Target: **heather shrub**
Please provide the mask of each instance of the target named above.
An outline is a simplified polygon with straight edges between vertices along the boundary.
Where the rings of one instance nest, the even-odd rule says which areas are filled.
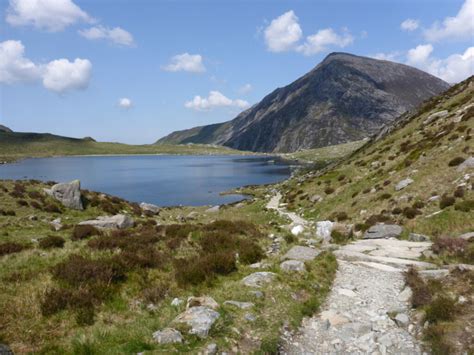
[[[432,246],[433,251],[438,254],[445,254],[453,256],[462,256],[467,249],[469,243],[465,240],[460,238],[448,237],[438,237],[434,242]]]
[[[439,207],[442,209],[443,209],[450,206],[454,205],[455,201],[455,198],[451,196],[442,196],[439,203]]]
[[[39,242],[39,246],[44,249],[58,248],[62,248],[63,247],[65,243],[65,239],[59,236],[52,236],[52,235],[41,239]]]
[[[24,249],[28,249],[26,245],[14,242],[6,242],[0,244],[0,257],[9,254],[18,253],[24,250]]]
[[[466,200],[464,201],[460,201],[456,203],[455,204],[454,206],[455,210],[465,212],[469,212],[472,210],[474,210],[474,200]]]
[[[411,303],[415,308],[429,304],[431,302],[432,296],[428,286],[425,282],[420,276],[418,272],[414,267],[410,267],[405,274],[405,278],[407,285],[411,288],[412,292]]]
[[[101,235],[101,232],[95,227],[91,225],[75,225],[73,229],[71,237],[72,240],[80,240],[88,238],[95,235]]]
[[[324,192],[329,195],[330,194],[332,194],[335,190],[335,189],[331,187],[326,187],[328,188],[325,188]]]
[[[448,321],[453,319],[457,311],[456,303],[453,299],[449,297],[444,295],[440,295],[433,300],[425,309],[425,320],[431,323],[436,323],[442,321]]]
[[[460,165],[462,163],[466,160],[465,159],[461,157],[456,157],[449,161],[448,165],[451,167]]]

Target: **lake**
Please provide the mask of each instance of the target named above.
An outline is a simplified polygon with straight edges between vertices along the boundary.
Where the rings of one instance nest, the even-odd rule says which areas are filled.
[[[46,158],[28,159],[12,164],[0,165],[0,179],[35,179],[45,181],[67,182],[76,179],[80,179],[82,188],[106,193],[135,202],[146,202],[164,206],[189,205],[214,205],[234,202],[243,199],[242,195],[229,195],[221,196],[220,192],[247,185],[275,183],[288,178],[291,172],[289,166],[277,158],[265,156],[182,156],[162,155],[164,156],[99,156]]]

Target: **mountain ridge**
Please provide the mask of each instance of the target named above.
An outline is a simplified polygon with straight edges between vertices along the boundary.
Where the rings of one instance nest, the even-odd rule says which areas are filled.
[[[248,150],[260,152],[292,152],[302,149],[317,148],[362,139],[377,132],[384,124],[392,122],[403,113],[414,108],[423,101],[447,89],[449,84],[431,75],[406,65],[343,53],[336,52],[330,54],[312,70],[288,85],[274,90],[259,102],[241,113],[231,121],[197,127],[186,130],[173,132],[157,141],[157,144],[168,143],[180,144],[193,143],[203,143],[224,145],[236,149]]]

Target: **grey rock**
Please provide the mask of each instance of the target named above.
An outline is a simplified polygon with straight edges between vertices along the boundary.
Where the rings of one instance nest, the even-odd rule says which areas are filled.
[[[412,291],[410,287],[406,286],[403,290],[398,296],[398,300],[401,302],[408,302],[410,299],[412,295]]]
[[[0,343],[0,355],[14,355],[13,351],[12,351],[8,345]]]
[[[262,292],[258,290],[251,290],[253,291],[248,292],[256,298],[259,299],[264,297],[264,296],[263,292]]]
[[[143,202],[141,203],[140,204],[140,208],[145,212],[147,212],[153,214],[159,214],[161,208],[153,204]]]
[[[285,261],[280,264],[280,268],[285,271],[290,272],[304,272],[305,270],[305,265],[303,261],[299,260],[288,260],[286,261]]]
[[[244,319],[250,322],[253,322],[257,320],[255,319],[257,319],[255,315],[250,313],[246,313],[244,316]]]
[[[331,239],[331,233],[333,229],[334,225],[334,223],[330,221],[320,221],[316,222],[316,235],[321,238],[325,241],[329,242]]]
[[[474,232],[468,232],[470,233],[466,233],[459,236],[459,238],[463,239],[469,242],[474,241]]]
[[[54,185],[49,189],[44,189],[45,192],[52,197],[62,203],[61,204],[70,209],[83,210],[83,206],[81,198],[80,185],[80,180],[75,180],[68,183],[61,183]]]
[[[398,225],[384,224],[376,224],[367,230],[363,237],[365,239],[369,239],[392,238],[396,238],[400,236],[403,231],[402,227]]]
[[[276,275],[275,273],[269,272],[256,272],[249,275],[242,279],[242,283],[246,286],[251,287],[260,287],[271,282],[275,279]]]
[[[162,344],[178,343],[182,343],[183,339],[183,338],[181,334],[178,330],[171,328],[167,328],[160,331],[153,333],[153,338],[157,343]]]
[[[97,217],[97,219],[80,222],[79,225],[91,225],[102,229],[115,229],[113,228],[123,229],[130,228],[134,226],[134,219],[127,215],[119,214],[114,216],[105,216]]]
[[[216,206],[214,206],[210,208],[205,211],[207,213],[218,213],[220,209],[220,206],[218,205]]]
[[[242,302],[230,300],[224,302],[224,305],[228,305],[236,307],[242,309],[249,309],[253,307],[254,307],[254,303],[248,302]]]
[[[208,307],[199,306],[190,308],[176,317],[174,321],[176,323],[184,323],[190,327],[189,333],[196,335],[201,338],[206,338],[212,326],[215,322],[220,316],[218,312]]]
[[[425,119],[423,123],[426,124],[428,124],[440,118],[443,118],[447,116],[449,112],[446,110],[441,110],[443,111],[436,112],[428,116],[427,119]]]
[[[210,343],[206,348],[204,354],[207,355],[213,355],[217,354],[218,348],[217,344],[213,343]]]
[[[419,273],[421,277],[427,280],[430,279],[441,279],[449,275],[449,270],[447,269],[436,269],[432,270],[420,270]]]
[[[314,259],[322,252],[320,251],[309,247],[301,246],[293,246],[282,258],[283,260],[287,259],[305,261],[309,261]]]
[[[474,168],[474,157],[471,156],[462,163],[457,167],[457,171],[463,171],[467,169],[470,169]]]
[[[410,178],[408,178],[401,181],[395,186],[395,190],[398,191],[399,191],[405,188],[409,185],[413,183],[415,181]]]
[[[174,298],[171,303],[171,305],[175,307],[179,307],[183,302],[183,300],[181,300],[178,298]]]
[[[409,317],[404,313],[398,313],[394,319],[398,326],[403,327],[407,327],[409,323]]]
[[[408,238],[410,241],[417,242],[421,242],[428,241],[431,239],[428,236],[420,234],[412,233],[410,233]]]
[[[212,309],[216,309],[220,306],[219,305],[212,297],[207,296],[197,297],[192,296],[188,298],[186,308],[188,309],[194,307],[202,306],[207,307]]]
[[[310,202],[314,203],[319,202],[323,199],[322,198],[320,195],[313,195],[312,197],[311,195]]]
[[[58,218],[49,223],[51,224],[50,225],[54,228],[55,231],[60,231],[63,226],[61,222],[61,218]]]

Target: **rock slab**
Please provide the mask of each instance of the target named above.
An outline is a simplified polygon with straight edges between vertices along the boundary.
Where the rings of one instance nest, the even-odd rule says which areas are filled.
[[[271,272],[256,272],[249,275],[242,279],[242,281],[245,286],[252,287],[260,287],[273,281],[276,276],[276,274]]]
[[[114,216],[101,216],[94,220],[91,220],[80,222],[79,225],[91,225],[98,228],[109,229],[123,229],[130,228],[134,226],[134,220],[128,215],[119,214]]]
[[[400,236],[403,231],[402,227],[398,225],[384,224],[378,224],[369,228],[364,235],[363,239],[369,239],[392,238],[396,238]]]
[[[309,247],[301,246],[293,246],[282,258],[283,260],[288,259],[294,260],[307,261],[313,260],[322,252],[315,249]]]

